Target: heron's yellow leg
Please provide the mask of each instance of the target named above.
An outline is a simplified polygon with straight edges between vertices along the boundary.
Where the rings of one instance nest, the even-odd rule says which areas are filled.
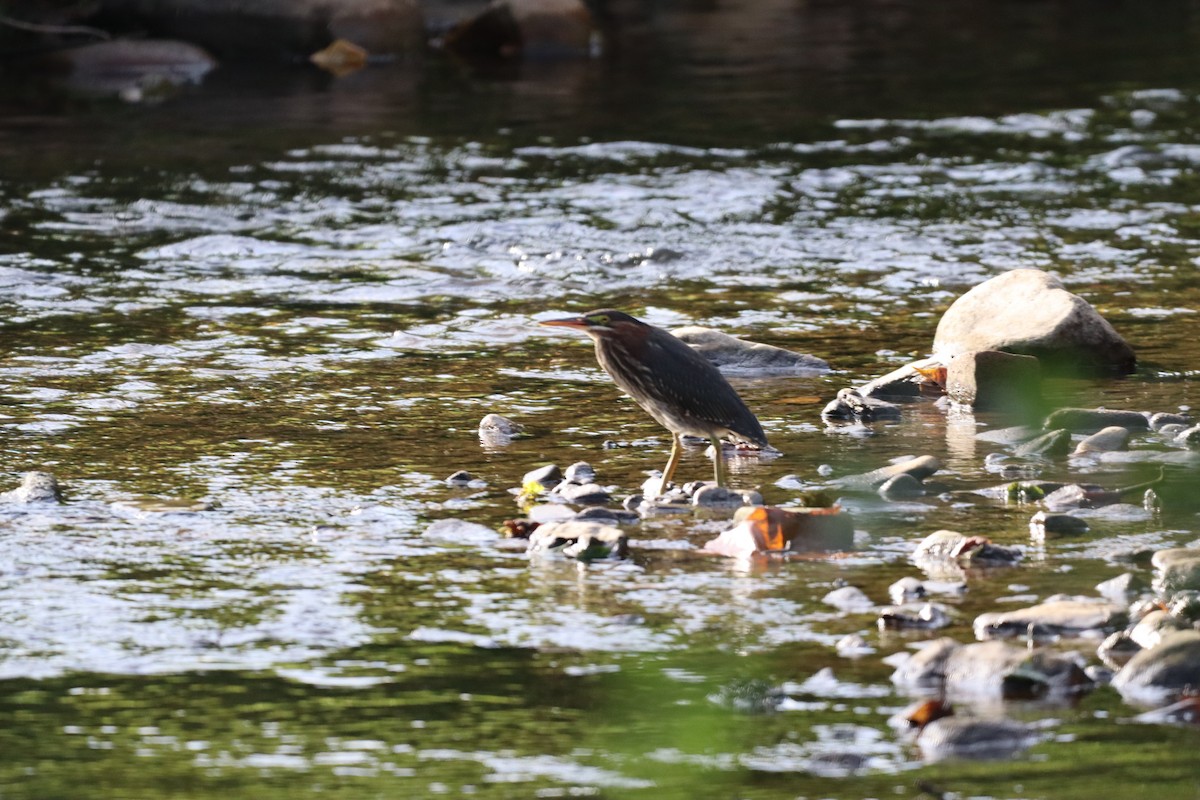
[[[658,494],[661,495],[666,489],[668,484],[677,468],[681,458],[683,450],[683,446],[678,434],[672,433],[673,441],[671,454],[667,464],[664,468]]]
[[[715,477],[718,487],[725,487],[727,482],[724,455],[722,444],[719,438],[715,437],[710,437],[710,441],[714,451],[714,469]]]

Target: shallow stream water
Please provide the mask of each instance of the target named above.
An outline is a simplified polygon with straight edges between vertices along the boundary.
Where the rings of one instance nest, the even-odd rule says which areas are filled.
[[[1154,20],[1128,8],[1105,19],[1046,2],[966,21],[946,6],[896,4],[872,19],[817,5],[765,4],[760,14],[664,5],[597,62],[536,65],[492,81],[440,61],[380,67],[340,80],[230,66],[163,105],[139,106],[7,90],[0,130],[0,490],[37,468],[63,481],[64,505],[0,505],[0,792],[3,797],[799,797],[1025,797],[1200,796],[1195,731],[1128,723],[1138,711],[1104,687],[1071,706],[1010,706],[1045,735],[1017,761],[926,765],[885,723],[908,699],[893,691],[883,658],[931,635],[878,632],[873,614],[843,614],[820,600],[835,585],[855,584],[882,605],[894,579],[920,573],[907,557],[922,536],[944,527],[1026,548],[1019,567],[971,576],[948,635],[970,642],[974,616],[1065,592],[1094,595],[1096,583],[1129,570],[1147,578],[1149,551],[1200,539],[1196,454],[1145,438],[1128,455],[1046,463],[1042,477],[1130,486],[1166,471],[1158,514],[1092,518],[1088,535],[1032,542],[1027,523],[1037,506],[992,502],[967,490],[1005,482],[984,460],[1003,447],[976,436],[1013,420],[909,404],[900,423],[826,427],[818,412],[837,391],[927,354],[940,313],[968,287],[1015,266],[1049,269],[1090,302],[1137,348],[1140,370],[1126,380],[1058,381],[1047,388],[1053,403],[1169,412],[1194,407],[1200,281],[1200,93],[1194,4],[1172,3]],[[691,514],[631,525],[632,557],[619,563],[534,559],[503,541],[425,537],[430,523],[455,518],[493,528],[521,513],[512,491],[530,468],[587,460],[620,497],[665,463],[670,438],[607,381],[585,341],[536,326],[538,320],[611,305],[663,326],[701,324],[828,359],[831,374],[734,380],[782,456],[734,460],[733,481],[787,507],[805,491],[906,455],[937,455],[946,494],[897,505],[847,495],[859,547],[845,558],[745,566],[697,553],[728,520]],[[713,699],[752,680],[786,688],[793,701],[774,714],[748,714]],[[526,432],[506,445],[479,440],[477,422],[492,411],[521,422]],[[876,652],[842,659],[833,643],[860,632]],[[681,478],[707,478],[711,467],[698,448],[683,459]],[[486,485],[454,489],[443,480],[464,468]],[[1095,642],[1063,642],[1094,662]]]

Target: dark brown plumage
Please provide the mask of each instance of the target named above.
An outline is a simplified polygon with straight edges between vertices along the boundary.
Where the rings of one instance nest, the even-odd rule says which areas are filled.
[[[714,468],[718,485],[725,485],[724,458],[719,439],[727,437],[761,446],[768,443],[761,424],[715,366],[689,346],[665,330],[649,325],[621,311],[606,309],[589,312],[579,317],[544,321],[543,325],[568,327],[584,331],[594,340],[597,360],[618,386],[673,435],[672,455],[664,472],[661,487],[665,488],[677,465],[682,452],[680,434],[709,438],[715,449]]]

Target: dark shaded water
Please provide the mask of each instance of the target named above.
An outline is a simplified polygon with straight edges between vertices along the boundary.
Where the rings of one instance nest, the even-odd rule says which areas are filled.
[[[1091,535],[1041,544],[1029,541],[1030,508],[960,494],[893,507],[848,497],[862,546],[850,559],[749,568],[701,557],[694,551],[726,525],[721,519],[659,518],[634,527],[631,560],[583,568],[491,542],[469,545],[422,536],[429,523],[454,517],[492,527],[520,512],[510,491],[533,466],[587,460],[624,494],[665,461],[668,439],[601,376],[587,346],[532,324],[555,313],[614,304],[660,325],[702,323],[828,358],[833,375],[738,382],[782,458],[734,462],[734,481],[786,506],[806,487],[906,454],[938,455],[950,491],[1002,482],[983,462],[999,448],[974,435],[1006,421],[912,406],[901,423],[848,432],[821,424],[819,407],[840,388],[927,352],[940,311],[971,284],[1018,265],[1050,269],[1098,307],[1137,348],[1143,368],[1127,381],[1056,383],[1056,401],[1163,411],[1194,406],[1198,142],[1196,5],[1052,4],[777,4],[753,10],[662,4],[645,13],[614,6],[608,55],[588,64],[534,64],[494,81],[438,59],[369,70],[339,81],[295,70],[225,66],[196,89],[155,107],[47,95],[7,67],[0,126],[1,458],[6,489],[27,469],[53,470],[67,486],[63,507],[0,507],[0,792],[8,797],[382,796],[918,797],[920,780],[963,796],[1089,798],[1133,791],[1195,798],[1194,731],[1125,724],[1137,711],[1103,688],[1073,707],[1008,709],[1044,727],[1045,739],[1016,763],[925,765],[884,724],[905,699],[892,693],[883,657],[926,636],[877,633],[873,614],[846,615],[820,602],[839,579],[883,602],[890,582],[919,572],[906,557],[923,534],[947,527],[1027,548],[1020,568],[973,577],[948,634],[969,642],[976,614],[1065,592],[1093,595],[1096,582],[1143,566],[1146,551],[1198,538],[1192,455],[1148,440],[1120,458],[1048,465],[1046,473],[1126,486],[1169,468],[1161,516],[1094,520]],[[723,686],[750,679],[789,685],[796,707],[771,715],[740,715],[708,699]],[[528,433],[505,447],[480,444],[475,426],[489,411],[519,419]],[[859,631],[877,651],[859,659],[838,658],[832,644]],[[451,489],[441,479],[465,467],[488,483],[483,489]],[[709,465],[697,451],[683,461],[684,477],[707,477]],[[182,511],[163,502],[213,501],[213,511]],[[1093,642],[1064,642],[1092,660]],[[837,681],[807,681],[829,666]]]

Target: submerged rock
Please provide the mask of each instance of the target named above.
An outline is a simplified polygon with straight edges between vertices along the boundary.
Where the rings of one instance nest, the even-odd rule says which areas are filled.
[[[452,544],[477,544],[491,542],[501,537],[500,533],[486,526],[456,518],[448,518],[431,523],[421,534],[424,538]]]
[[[1108,426],[1092,434],[1079,442],[1074,451],[1076,455],[1099,452],[1127,451],[1130,432],[1127,428],[1116,426]]]
[[[132,102],[163,97],[182,87],[199,83],[218,63],[206,50],[188,42],[163,39],[115,39],[57,51],[52,56],[53,60],[65,66],[69,73],[66,82],[69,89],[93,96],[117,96]]]
[[[1200,722],[1200,697],[1190,696],[1167,706],[1142,713],[1134,718],[1135,722],[1158,724],[1183,724],[1194,725]]]
[[[0,494],[0,502],[25,504],[30,503],[62,503],[61,491],[56,477],[51,473],[40,471],[32,471],[24,474],[20,486],[12,490]]]
[[[908,459],[865,473],[841,477],[831,481],[834,485],[849,489],[877,489],[891,479],[899,475],[908,474],[919,482],[941,470],[941,462],[933,456],[925,455]]]
[[[966,717],[956,715],[950,705],[941,700],[928,700],[902,712],[892,725],[916,730],[915,742],[924,760],[932,763],[950,759],[985,760],[1001,760],[1008,759],[1038,742],[1038,735],[1025,723],[1001,717]]]
[[[1123,625],[1127,619],[1124,607],[1106,602],[1071,600],[1059,600],[1045,602],[1034,606],[1007,612],[989,612],[979,615],[974,622],[974,633],[979,640],[1018,637],[1045,638],[1068,637],[1106,634]]]
[[[1136,363],[1134,351],[1116,331],[1082,298],[1068,291],[1057,277],[1036,269],[1016,269],[1001,274],[972,288],[954,302],[939,321],[932,348],[935,356],[949,360],[963,353],[995,350],[1036,356],[1044,362],[1069,371],[1088,370],[1122,374],[1132,372]]]
[[[1093,433],[1108,427],[1120,427],[1129,430],[1146,430],[1150,426],[1147,416],[1138,411],[1099,409],[1073,408],[1062,408],[1051,413],[1044,421],[1043,426],[1048,429],[1062,428],[1082,433]]]
[[[911,499],[923,496],[927,494],[925,486],[915,477],[907,472],[891,477],[878,487],[877,493],[885,499],[893,501]]]
[[[1176,700],[1186,693],[1194,691],[1200,684],[1200,632],[1184,631],[1167,635],[1157,647],[1139,652],[1124,665],[1114,678],[1112,684],[1126,701],[1146,705],[1157,705]]]
[[[825,372],[830,369],[829,364],[820,358],[769,345],[747,341],[713,329],[696,326],[684,326],[670,332],[704,356],[724,373],[750,375],[808,374],[816,372]]]
[[[1070,452],[1071,436],[1070,431],[1061,428],[1049,431],[1015,447],[1014,452],[1017,456],[1026,457],[1035,455],[1052,457],[1065,455]]]
[[[1194,423],[1192,418],[1186,415],[1176,413],[1164,412],[1158,412],[1150,415],[1148,422],[1151,430],[1158,431],[1169,425],[1178,425],[1186,427]]]
[[[860,588],[853,586],[844,586],[829,592],[822,598],[822,602],[849,613],[870,613],[876,608],[876,604]]]

